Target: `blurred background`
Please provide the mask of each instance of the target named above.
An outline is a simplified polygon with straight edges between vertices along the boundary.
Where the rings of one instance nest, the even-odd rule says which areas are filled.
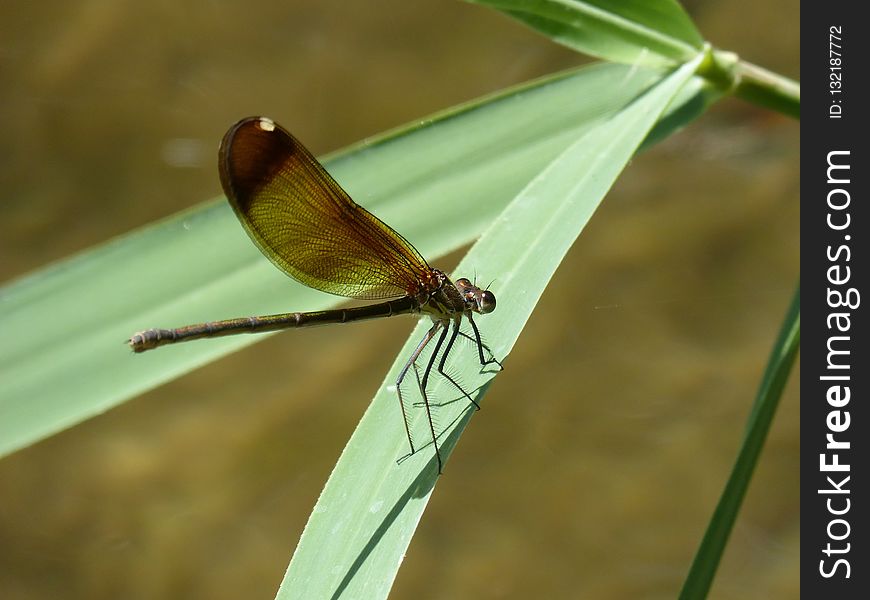
[[[393,591],[394,598],[675,598],[728,474],[763,370],[799,273],[799,123],[730,99],[687,128],[634,160],[571,251],[454,453],[409,549]],[[450,0],[278,2],[49,0],[0,5],[0,283],[220,194],[214,150],[227,127],[243,115],[269,114],[320,155],[438,110],[585,60],[491,10]],[[413,323],[410,318],[275,336],[0,461],[0,599],[187,598],[272,598],[319,491]],[[799,389],[795,370],[714,587],[712,598],[798,598]],[[799,76],[799,8],[797,2],[686,2],[704,37],[780,74]],[[449,269],[458,255],[432,261]]]

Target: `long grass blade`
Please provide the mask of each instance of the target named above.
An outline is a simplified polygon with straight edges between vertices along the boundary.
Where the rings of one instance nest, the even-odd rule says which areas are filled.
[[[437,478],[437,466],[431,443],[397,465],[395,460],[408,452],[407,443],[393,383],[404,361],[429,325],[421,319],[347,445],[315,507],[280,588],[277,598],[386,598]],[[499,296],[499,309],[477,321],[496,358],[506,358],[557,266],[623,168],[698,65],[696,59],[643,92],[609,119],[591,128],[539,173],[488,229],[457,268],[457,273],[477,273],[486,279],[495,278],[494,289]],[[431,397],[442,399],[437,421],[444,429],[439,441],[442,457],[448,457],[473,412],[466,401],[453,397],[450,386],[438,378],[431,387]],[[478,388],[475,398],[479,404],[495,373],[488,369],[481,373],[474,348],[466,347],[451,355],[451,375]],[[427,424],[419,413],[412,428],[415,439],[424,440]]]
[[[798,287],[788,310],[777,339],[773,346],[752,410],[748,419],[746,432],[734,466],[692,564],[680,595],[680,600],[692,600],[706,598],[760,456],[781,396],[799,349],[800,341],[800,288]]]

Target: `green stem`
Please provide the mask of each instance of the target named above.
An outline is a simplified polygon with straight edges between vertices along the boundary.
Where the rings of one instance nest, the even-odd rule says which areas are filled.
[[[735,95],[749,102],[772,109],[800,120],[800,84],[790,79],[774,73],[751,63],[739,61],[736,68],[737,84],[735,91]]]
[[[706,58],[699,68],[697,74],[722,89],[732,93],[736,96],[754,104],[800,119],[800,83],[743,60],[733,53],[712,48],[708,46],[705,51]]]

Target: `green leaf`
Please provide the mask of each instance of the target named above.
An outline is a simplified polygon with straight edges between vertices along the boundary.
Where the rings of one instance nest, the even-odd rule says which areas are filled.
[[[681,6],[673,0],[468,0],[475,3],[487,5],[500,10],[565,46],[602,59],[629,64],[641,64],[649,66],[673,65],[690,60],[704,45],[703,39]]]
[[[406,344],[345,449],[315,507],[280,588],[277,598],[385,598],[437,480],[437,467],[431,442],[396,466],[395,461],[409,450],[392,382],[429,325],[424,318]],[[622,169],[697,67],[700,57],[641,93],[613,116],[590,127],[533,179],[489,228],[457,268],[457,274],[495,280],[492,287],[499,299],[496,312],[476,319],[495,357],[506,358],[552,275]],[[438,399],[437,417],[443,433],[438,443],[446,460],[474,410],[440,377],[430,381],[430,398]],[[481,372],[475,348],[467,345],[451,353],[451,375],[468,385],[480,402],[494,374],[490,368]],[[415,440],[425,441],[428,426],[422,410],[417,410],[411,429]]]
[[[679,597],[684,600],[707,597],[719,564],[760,456],[782,394],[798,352],[800,343],[800,288],[798,287],[783,323],[778,338],[774,344],[748,421],[745,435],[733,468],[691,567]]]
[[[237,336],[164,348],[134,356],[123,341],[138,330],[255,314],[330,308],[343,301],[292,282],[259,254],[223,200],[206,204],[29,275],[0,289],[0,382],[0,456],[68,427],[220,356],[257,340],[257,336]],[[327,167],[352,196],[406,236],[426,257],[435,258],[472,241],[522,187],[577,137],[658,79],[659,73],[613,65],[596,65],[540,80],[443,113],[359,145],[327,161]],[[672,114],[711,100],[709,88],[699,85]]]

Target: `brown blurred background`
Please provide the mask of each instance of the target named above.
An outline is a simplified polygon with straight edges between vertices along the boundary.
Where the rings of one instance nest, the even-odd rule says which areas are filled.
[[[796,122],[730,99],[677,135],[635,159],[568,256],[447,466],[392,590],[394,598],[675,598],[732,464],[765,361],[795,286],[799,268],[799,128]],[[213,151],[224,130],[242,115],[266,114],[286,125],[318,155],[487,92],[580,63],[584,59],[488,9],[448,0],[279,2],[48,1],[0,5],[0,282],[219,194]],[[0,599],[271,598],[331,467],[413,324],[410,319],[276,336],[0,461]],[[794,372],[711,598],[798,598],[799,390]],[[689,2],[688,8],[705,36],[716,45],[792,78],[799,75],[798,2]],[[450,268],[457,256],[436,261]]]

